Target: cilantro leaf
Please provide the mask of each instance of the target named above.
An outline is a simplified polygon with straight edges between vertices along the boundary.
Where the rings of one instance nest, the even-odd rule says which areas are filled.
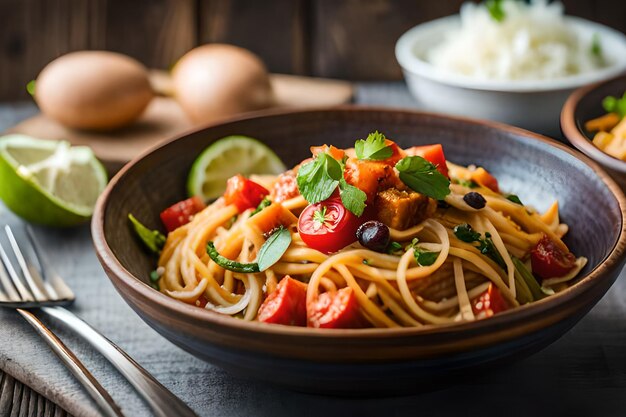
[[[342,203],[346,209],[353,213],[358,217],[362,215],[364,210],[366,206],[365,202],[368,196],[363,191],[358,188],[347,183],[343,177],[339,182],[340,196]]]
[[[327,199],[331,196],[339,183],[339,180],[342,176],[340,163],[326,153],[320,153],[314,160],[303,165],[299,168],[296,180],[300,194],[311,204],[313,204]]]
[[[383,160],[392,156],[393,152],[392,148],[386,144],[385,135],[375,130],[375,133],[370,133],[365,140],[361,139],[356,141],[355,146],[355,151],[358,159],[363,160]]]
[[[408,156],[399,161],[395,166],[399,173],[399,177],[408,187],[417,192],[428,196],[438,200],[443,200],[450,192],[449,186],[451,182],[437,170],[436,166],[423,158],[418,156]]]
[[[603,100],[602,104],[604,109],[608,112],[617,113],[621,119],[626,116],[626,91],[621,98],[617,98],[613,96],[608,96]]]
[[[495,21],[499,22],[503,21],[506,16],[502,6],[503,0],[485,0],[485,5],[491,16]]]

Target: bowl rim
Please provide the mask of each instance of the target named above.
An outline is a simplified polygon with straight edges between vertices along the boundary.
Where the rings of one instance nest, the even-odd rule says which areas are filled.
[[[130,161],[112,178],[97,202],[91,224],[92,238],[97,257],[110,280],[119,292],[124,291],[119,285],[125,286],[170,315],[176,314],[204,324],[252,334],[259,333],[281,337],[291,337],[316,339],[371,340],[383,338],[390,339],[462,332],[473,332],[521,321],[570,302],[600,283],[616,268],[622,268],[626,254],[626,197],[619,186],[596,162],[563,144],[542,135],[502,123],[400,108],[356,105],[342,105],[329,107],[310,107],[294,109],[273,109],[256,111],[198,126],[172,138],[158,143]],[[553,296],[503,312],[487,320],[415,327],[350,329],[319,329],[242,321],[219,313],[193,306],[167,296],[149,286],[123,267],[109,246],[104,234],[104,218],[111,193],[118,183],[139,161],[173,142],[209,128],[250,119],[306,113],[330,113],[337,112],[384,112],[426,116],[430,118],[444,119],[453,122],[473,125],[510,133],[530,142],[538,141],[567,153],[593,169],[617,201],[622,219],[619,234],[612,248],[596,267],[583,277],[573,286]]]
[[[618,80],[622,80],[626,88],[626,71],[622,74],[607,80],[584,86],[574,91],[567,99],[562,109],[560,116],[560,123],[561,129],[565,137],[578,149],[585,154],[601,164],[621,173],[626,173],[626,162],[611,156],[601,150],[595,146],[593,144],[582,130],[582,126],[578,122],[575,115],[580,101],[592,92]],[[601,106],[600,102],[597,106]]]
[[[405,72],[447,85],[468,89],[496,92],[523,93],[536,93],[575,89],[581,86],[609,79],[626,70],[626,59],[616,52],[612,57],[617,60],[613,65],[593,71],[553,79],[533,80],[483,80],[437,68],[415,55],[411,50],[419,38],[433,30],[445,25],[451,26],[460,20],[460,14],[455,14],[426,22],[413,27],[401,35],[396,42],[395,49],[396,60]],[[565,15],[565,20],[574,25],[585,26],[612,37],[616,40],[621,40],[624,51],[626,51],[626,35],[608,26],[575,16]]]

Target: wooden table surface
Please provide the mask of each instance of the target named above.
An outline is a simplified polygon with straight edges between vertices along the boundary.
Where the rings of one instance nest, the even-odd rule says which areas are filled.
[[[457,381],[452,381],[447,388],[406,397],[390,398],[347,399],[299,394],[241,381],[222,374],[209,378],[202,384],[187,375],[172,375],[175,370],[171,367],[160,374],[154,363],[146,365],[168,386],[172,387],[201,415],[256,415],[260,416],[297,415],[316,417],[334,415],[351,416],[439,415],[550,416],[626,416],[626,280],[622,276],[593,310],[577,325],[561,339],[542,351],[524,360]],[[12,377],[0,371],[0,416],[32,417],[39,416],[68,416],[64,411]],[[400,106],[416,106],[401,84],[362,84],[357,91],[356,102]],[[0,104],[0,131],[35,112],[35,108],[30,104]],[[88,232],[73,234],[72,250],[92,251]],[[143,364],[145,360],[129,339],[119,341]],[[51,232],[46,241],[64,245],[62,234]],[[96,262],[90,253],[85,262]],[[0,361],[0,369],[5,369],[8,364]],[[184,396],[191,388],[196,393]],[[131,417],[141,417],[145,414],[137,413]],[[207,369],[197,366],[206,375]],[[0,339],[0,344],[12,342]],[[80,259],[73,261],[80,264]]]

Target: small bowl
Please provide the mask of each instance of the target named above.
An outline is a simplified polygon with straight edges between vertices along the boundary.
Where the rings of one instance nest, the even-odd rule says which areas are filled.
[[[602,106],[602,101],[607,95],[621,97],[626,90],[626,74],[607,81],[583,87],[571,94],[563,107],[560,118],[562,132],[572,145],[600,164],[620,185],[626,191],[626,162],[607,154],[592,144],[593,135],[585,130],[584,126],[587,121],[601,116],[606,113]]]
[[[626,199],[620,188],[591,160],[563,145],[527,131],[490,122],[482,122],[418,112],[345,106],[341,108],[276,112],[231,121],[193,131],[155,148],[127,165],[113,178],[99,200],[92,222],[92,233],[97,255],[111,281],[120,294],[145,322],[175,344],[197,356],[241,376],[262,380],[303,391],[349,395],[396,394],[432,386],[437,380],[449,384],[451,374],[536,352],[556,340],[582,318],[610,287],[622,268],[626,253]],[[238,134],[256,137],[275,150],[289,167],[310,155],[309,146],[326,143],[344,147],[353,146],[355,140],[374,130],[385,132],[402,147],[442,142],[449,160],[462,164],[476,164],[487,167],[499,180],[502,189],[518,194],[523,201],[545,211],[555,198],[561,203],[561,218],[571,226],[565,242],[578,254],[590,259],[576,284],[556,295],[485,320],[440,326],[390,329],[316,329],[248,322],[189,305],[166,296],[148,286],[149,272],[155,267],[156,259],[146,254],[129,227],[127,216],[130,212],[152,228],[160,228],[159,211],[185,197],[186,179],[193,161],[207,145],[224,136]]]
[[[436,68],[424,59],[426,52],[442,41],[447,33],[460,27],[460,18],[458,14],[418,25],[402,35],[397,42],[395,50],[396,57],[402,69],[410,91],[428,109],[440,112],[503,122],[552,136],[559,136],[558,116],[567,97],[576,89],[587,84],[609,79],[621,73],[626,67],[626,35],[600,24],[574,17],[566,16],[565,21],[583,37],[590,38],[597,33],[602,41],[603,52],[612,65],[599,70],[558,79],[534,80],[481,80]]]

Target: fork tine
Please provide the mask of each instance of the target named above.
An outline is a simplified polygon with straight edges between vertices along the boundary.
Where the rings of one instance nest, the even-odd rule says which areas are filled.
[[[19,276],[13,266],[5,250],[0,242],[0,258],[5,267],[12,282],[16,289],[19,294],[19,298],[23,301],[35,301],[32,295],[24,285],[21,280]]]
[[[50,264],[32,228],[28,225],[26,225],[26,235],[32,247],[39,268],[38,269],[43,280],[44,285],[50,296],[57,300],[62,299],[72,300],[76,297],[73,292],[59,275],[55,271]]]
[[[49,298],[44,294],[39,286],[35,282],[20,248],[9,225],[5,225],[5,230],[16,259],[22,271],[23,275],[31,293],[37,301],[44,301]]]
[[[0,300],[5,301],[19,301],[20,297],[11,281],[5,268],[3,262],[0,262]],[[4,290],[3,292],[2,287]]]

